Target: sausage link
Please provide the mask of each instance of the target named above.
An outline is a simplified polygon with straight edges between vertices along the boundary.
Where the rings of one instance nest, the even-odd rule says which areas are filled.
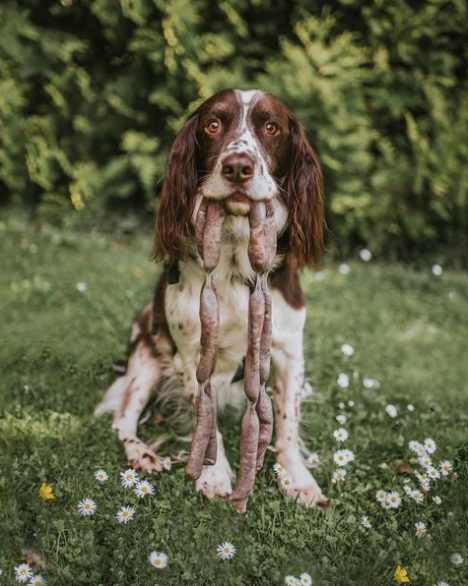
[[[207,448],[210,438],[212,426],[212,407],[210,393],[210,381],[205,384],[200,384],[196,404],[197,417],[196,426],[193,434],[189,458],[186,470],[186,476],[193,480],[198,479],[201,474]]]
[[[267,395],[264,384],[262,386],[258,402],[256,408],[257,414],[259,418],[259,434],[256,463],[256,471],[259,471],[263,466],[266,450],[271,441],[273,430],[273,412],[271,398]]]
[[[256,403],[258,396],[260,385],[260,347],[263,324],[265,303],[264,296],[261,285],[261,277],[257,275],[255,287],[254,291],[251,293],[249,301],[249,320],[248,343],[245,364],[244,389],[246,395],[249,401]]]
[[[266,215],[265,203],[261,202],[253,203],[249,214],[250,236],[248,246],[248,255],[251,266],[258,273],[263,273],[268,269],[269,253],[267,249],[265,238],[264,226]]]
[[[206,271],[210,272],[215,269],[219,262],[221,252],[222,230],[225,217],[225,210],[218,202],[211,201],[208,206],[203,236],[203,257],[204,267]]]
[[[217,352],[219,325],[219,311],[216,286],[213,278],[211,274],[207,274],[206,279],[201,291],[200,302],[201,337],[200,341],[201,345],[201,353],[199,362],[196,373],[197,381],[201,383],[205,382],[213,371],[215,366]]]
[[[247,408],[242,420],[241,428],[240,449],[241,455],[240,466],[236,485],[230,497],[230,501],[239,501],[248,498],[254,484],[256,472],[257,451],[259,432],[259,419],[257,414],[255,405],[250,403]]]
[[[203,238],[207,216],[207,212],[209,201],[205,198],[203,198],[200,204],[197,214],[195,225],[195,236],[197,249],[199,254],[202,259],[203,257]]]
[[[212,465],[216,464],[217,458],[217,403],[216,392],[214,386],[209,385],[209,393],[211,401],[211,414],[212,412],[211,431],[209,441],[206,451],[204,461],[204,465]]]
[[[264,225],[265,239],[265,245],[269,255],[268,264],[267,270],[270,270],[274,263],[276,255],[277,247],[277,230],[274,213],[274,205],[270,199],[266,204],[266,217]]]

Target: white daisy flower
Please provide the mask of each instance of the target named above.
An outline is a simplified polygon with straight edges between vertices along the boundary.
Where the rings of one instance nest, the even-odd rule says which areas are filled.
[[[233,558],[236,552],[236,550],[235,546],[231,543],[226,541],[217,546],[217,555],[223,560],[228,560]]]
[[[435,586],[449,586],[451,585],[446,582],[442,581],[441,581],[434,585]]]
[[[401,503],[401,497],[399,493],[395,491],[392,491],[387,494],[387,502],[390,508],[395,508],[395,509],[399,507]]]
[[[415,528],[416,530],[415,535],[419,538],[423,537],[426,534],[427,528],[426,524],[423,522],[418,522],[416,523],[415,524]]]
[[[347,440],[349,436],[348,431],[343,428],[339,428],[333,432],[333,435],[336,441],[343,442]]]
[[[350,407],[354,407],[355,405],[355,404],[354,400],[349,400],[348,402],[348,406]]]
[[[281,487],[284,489],[288,489],[291,488],[292,485],[292,481],[290,477],[286,474],[279,476],[280,480]]]
[[[273,466],[273,469],[276,474],[281,477],[282,476],[286,474],[287,474],[287,472],[284,467],[280,464],[279,463],[275,463]]]
[[[428,467],[427,470],[428,477],[432,480],[439,479],[440,477],[440,473],[437,469],[433,467]]]
[[[312,584],[312,578],[308,573],[304,572],[300,574],[300,586],[311,586]]]
[[[94,514],[97,508],[97,507],[96,503],[91,499],[87,498],[78,503],[77,507],[82,516],[90,516]]]
[[[427,454],[420,457],[419,456],[418,461],[421,466],[425,468],[426,468],[426,470],[432,467],[432,458],[428,455]]]
[[[410,495],[413,500],[417,503],[419,504],[423,503],[424,499],[424,496],[421,491],[420,491],[416,489],[411,491],[410,490]]]
[[[338,405],[339,408],[341,409],[345,409],[345,404],[344,402],[340,402]]]
[[[336,483],[340,482],[344,482],[347,474],[347,470],[340,468],[335,471],[334,472],[332,478],[332,483],[336,484]]]
[[[440,505],[441,505],[442,501],[441,497],[439,496],[435,496],[431,499],[433,500],[435,504]]]
[[[319,456],[317,453],[310,453],[307,459],[307,463],[309,467],[313,468],[317,468],[321,463]]]
[[[434,276],[438,277],[442,276],[443,270],[441,266],[437,264],[435,264],[431,269]]]
[[[134,470],[130,468],[120,473],[121,479],[122,479],[122,483],[125,488],[133,487],[136,483],[138,480],[138,473]]]
[[[286,586],[300,586],[300,582],[299,579],[291,575],[287,575],[286,577],[285,575],[285,582]]]
[[[351,451],[347,449],[341,449],[343,450],[339,450],[334,454],[333,458],[335,463],[340,466],[344,466],[355,459],[354,453]]]
[[[390,417],[392,418],[396,418],[398,414],[397,410],[395,406],[391,404],[388,404],[385,409],[385,410]]]
[[[409,496],[410,496],[413,491],[412,490],[411,486],[408,484],[404,484],[403,489],[405,493]]]
[[[436,444],[434,440],[430,438],[426,438],[424,441],[424,447],[426,452],[429,453],[434,453],[436,450]]]
[[[340,373],[337,379],[337,384],[342,388],[348,388],[349,386],[349,376],[344,373]]]
[[[29,580],[32,576],[31,568],[29,564],[25,563],[23,563],[16,567],[14,567],[15,577],[18,582],[25,582]]]
[[[83,293],[86,292],[87,288],[87,287],[86,283],[82,282],[80,282],[76,284],[76,288],[79,292]]]
[[[359,253],[360,258],[365,262],[369,262],[372,258],[372,253],[367,249],[362,249]]]
[[[385,490],[381,489],[379,490],[378,490],[375,496],[376,500],[381,504],[387,501],[387,495],[388,494]]]
[[[461,555],[460,553],[456,552],[450,556],[450,561],[455,565],[460,565],[464,563],[464,559]]]
[[[120,510],[117,512],[116,517],[119,523],[126,523],[132,520],[134,515],[136,511],[132,508],[128,506],[122,506]]]
[[[365,378],[364,377],[363,382],[364,387],[369,389],[374,388],[378,389],[380,386],[380,382],[375,379],[369,378]]]
[[[414,412],[415,408],[414,405],[410,404],[407,405],[407,410],[411,412]]]
[[[342,425],[344,425],[347,419],[345,415],[341,414],[340,414],[335,417],[336,421]]]
[[[353,346],[352,346],[349,344],[343,344],[341,347],[341,349],[342,353],[346,356],[352,356],[354,353],[355,352]]]
[[[163,569],[167,566],[168,560],[168,559],[166,554],[162,552],[152,551],[149,556],[148,558],[151,565],[158,569]]]
[[[339,265],[338,270],[342,275],[347,275],[349,274],[351,269],[350,268],[348,264],[347,264],[344,263]]]
[[[444,460],[440,465],[440,470],[443,476],[448,476],[452,470],[453,468],[453,466],[451,462],[447,460]]]
[[[163,467],[166,471],[170,471],[172,466],[171,458],[169,457],[165,457],[162,459],[162,463]]]
[[[369,516],[363,516],[361,519],[361,525],[366,529],[371,529],[372,527],[372,525],[368,517]]]
[[[413,440],[412,439],[409,443],[409,450],[413,452],[420,456],[424,455],[424,447],[420,442]]]
[[[40,575],[35,575],[31,577],[29,581],[29,585],[34,586],[45,586],[46,584],[46,582],[44,578]]]
[[[105,470],[101,469],[100,469],[96,471],[94,475],[96,480],[99,482],[104,482],[108,479],[108,475]]]
[[[137,483],[134,489],[134,493],[138,498],[142,498],[148,495],[153,495],[154,493],[154,488],[152,484],[145,480],[137,482]]]

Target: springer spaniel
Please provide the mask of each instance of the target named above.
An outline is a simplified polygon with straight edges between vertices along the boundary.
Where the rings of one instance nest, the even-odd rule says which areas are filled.
[[[299,426],[304,370],[303,338],[306,310],[298,273],[299,268],[315,264],[322,245],[323,227],[322,173],[317,159],[298,120],[280,100],[265,92],[229,90],[219,92],[206,101],[188,118],[171,147],[157,218],[156,259],[169,259],[155,292],[154,303],[145,307],[132,328],[126,370],[107,391],[95,414],[114,412],[113,426],[124,444],[128,460],[134,467],[150,472],[162,471],[163,460],[156,452],[137,437],[137,427],[143,411],[151,398],[165,400],[176,395],[194,401],[198,390],[196,370],[200,354],[200,291],[206,276],[194,242],[194,222],[202,197],[224,201],[227,217],[224,223],[220,262],[214,272],[217,285],[220,316],[218,359],[212,378],[217,394],[219,407],[243,404],[242,367],[247,345],[249,286],[254,275],[248,259],[249,223],[247,217],[251,201],[272,199],[278,235],[277,257],[269,277],[272,299],[273,324],[271,354],[273,370],[272,381],[276,436],[274,447],[277,461],[287,470],[290,486],[280,488],[285,495],[309,506],[326,507],[328,502],[304,462],[300,449]],[[231,494],[233,474],[218,430],[217,464],[204,467],[195,487],[208,498]]]

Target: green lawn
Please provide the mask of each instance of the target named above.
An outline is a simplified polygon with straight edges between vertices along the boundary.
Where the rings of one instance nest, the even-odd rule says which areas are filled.
[[[286,575],[312,574],[316,586],[384,586],[392,584],[396,565],[405,567],[413,585],[431,586],[442,580],[453,586],[468,585],[468,334],[468,275],[447,270],[439,280],[432,275],[430,258],[419,271],[403,266],[350,260],[350,275],[342,275],[335,264],[325,262],[320,274],[305,273],[303,280],[309,307],[306,348],[307,374],[316,394],[304,405],[303,433],[311,451],[318,451],[324,464],[314,473],[332,502],[325,515],[284,500],[276,488],[273,452],[269,452],[245,516],[240,516],[223,500],[205,502],[184,479],[184,465],[174,463],[171,471],[154,478],[155,496],[140,501],[120,484],[119,472],[126,468],[125,454],[111,427],[109,418],[95,419],[91,413],[112,379],[111,360],[123,357],[132,317],[149,298],[159,269],[149,259],[153,234],[147,229],[126,234],[121,230],[101,231],[28,224],[20,215],[4,213],[0,226],[0,317],[1,321],[0,438],[0,584],[14,584],[13,570],[26,550],[39,561],[34,570],[43,575],[51,586],[90,585],[281,585]],[[405,497],[400,509],[384,510],[374,498],[378,489],[403,491],[404,476],[397,474],[397,460],[412,458],[407,442],[429,438],[436,440],[435,462],[448,459],[454,463],[456,473],[434,482],[422,506]],[[345,413],[350,439],[344,444],[357,455],[343,484],[332,484],[333,454],[340,446],[333,438],[338,413]],[[220,422],[231,462],[237,466],[239,421],[235,413],[224,413]],[[92,518],[79,517],[76,506],[85,496],[97,501],[98,510]],[[120,505],[134,505],[137,512],[133,522],[120,526],[114,517]],[[221,561],[216,554],[216,546],[224,540],[234,543],[238,552],[231,561]],[[147,559],[152,550],[167,552],[169,563],[164,571],[151,567]],[[169,429],[165,421],[157,424],[152,420],[140,430],[147,439]],[[37,493],[43,480],[52,486],[56,499],[44,502]],[[417,540],[414,525],[418,521],[427,522],[427,536]],[[107,482],[99,485],[92,474],[101,467],[110,475]],[[340,372],[350,375],[349,389],[341,389],[336,382]],[[362,383],[365,376],[379,380],[380,389],[366,389]],[[166,446],[167,456],[185,446],[173,439]],[[456,551],[467,559],[460,567],[452,564],[449,558]],[[384,409],[389,402],[398,408],[399,417],[393,420]],[[347,342],[355,348],[354,356],[344,357],[340,346]],[[360,526],[361,516],[368,515],[373,526],[369,531]],[[440,507],[431,500],[436,494],[443,498]],[[79,292],[76,283],[86,283],[87,291]]]

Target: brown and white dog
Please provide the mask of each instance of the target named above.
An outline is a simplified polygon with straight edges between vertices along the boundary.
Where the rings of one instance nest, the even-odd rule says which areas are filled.
[[[146,306],[133,327],[126,371],[108,390],[95,413],[114,412],[114,426],[124,444],[128,460],[134,467],[151,472],[162,470],[162,458],[137,437],[137,426],[143,410],[152,397],[167,399],[168,394],[180,394],[194,401],[198,387],[195,374],[200,354],[200,332],[199,301],[205,273],[194,242],[194,222],[202,197],[224,200],[228,215],[224,224],[221,259],[213,274],[217,283],[220,318],[218,359],[212,381],[216,388],[219,406],[242,403],[244,396],[242,382],[235,382],[247,348],[249,286],[254,275],[248,259],[249,224],[247,216],[252,200],[273,200],[278,237],[277,257],[269,279],[272,296],[273,331],[272,336],[273,396],[276,432],[275,449],[277,461],[286,469],[291,482],[282,492],[306,505],[324,507],[328,501],[304,463],[301,453],[299,436],[300,406],[304,375],[303,332],[306,316],[305,304],[297,269],[315,263],[322,245],[323,221],[322,173],[317,158],[296,118],[283,103],[270,94],[259,91],[224,90],[205,101],[188,119],[175,140],[169,155],[157,220],[156,257],[170,259],[156,289],[154,304]],[[215,466],[205,466],[195,488],[207,497],[230,495],[233,474],[223,447],[222,435],[218,432],[218,454]]]

